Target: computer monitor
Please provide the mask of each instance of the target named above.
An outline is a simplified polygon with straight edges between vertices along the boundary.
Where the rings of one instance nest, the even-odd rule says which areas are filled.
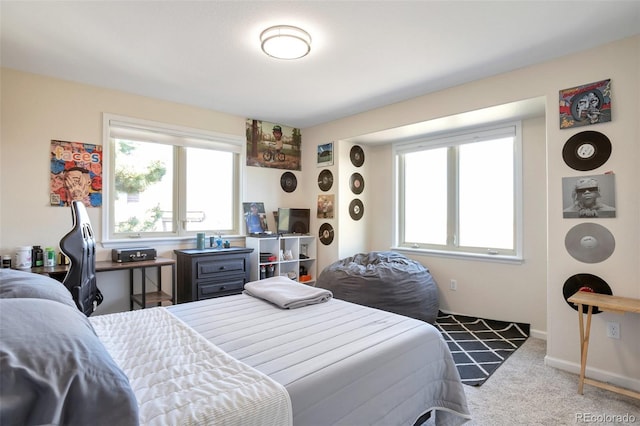
[[[278,208],[278,217],[277,232],[280,234],[306,234],[309,232],[310,220],[310,209],[286,208]]]

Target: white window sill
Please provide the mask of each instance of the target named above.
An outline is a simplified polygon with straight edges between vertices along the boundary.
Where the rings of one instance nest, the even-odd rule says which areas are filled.
[[[463,260],[471,260],[491,262],[514,264],[520,264],[524,263],[524,259],[520,256],[516,256],[495,254],[487,254],[463,252],[446,251],[440,250],[424,249],[401,247],[393,247],[390,249],[405,254],[422,255],[426,255],[434,257],[441,257],[458,259]]]

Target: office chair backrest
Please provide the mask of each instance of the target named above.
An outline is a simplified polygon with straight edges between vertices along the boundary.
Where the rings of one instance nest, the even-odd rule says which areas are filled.
[[[102,294],[98,288],[96,282],[95,259],[95,239],[87,211],[82,201],[73,200],[71,206],[73,227],[60,241],[60,250],[70,259],[70,266],[63,283],[71,293],[77,306],[86,316],[90,316],[103,299]]]

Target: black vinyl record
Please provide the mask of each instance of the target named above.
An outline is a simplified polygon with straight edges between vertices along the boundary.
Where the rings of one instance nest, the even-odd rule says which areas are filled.
[[[597,263],[606,260],[613,252],[615,248],[615,239],[608,229],[601,225],[594,223],[582,223],[571,228],[568,232],[565,238],[565,246],[570,255],[581,262],[588,263]]]
[[[568,139],[563,148],[562,156],[566,164],[575,170],[584,171],[592,170],[604,164],[608,159],[611,153],[612,149],[611,143],[608,137],[601,133],[596,131],[584,131],[574,135]]]
[[[354,199],[350,202],[349,207],[349,213],[352,219],[355,220],[359,220],[362,218],[364,211],[364,207],[362,201],[358,199]]]
[[[328,223],[324,223],[320,226],[319,233],[319,238],[321,242],[325,245],[330,245],[332,242],[334,238],[334,231],[333,227],[329,224]]]
[[[332,187],[333,183],[333,176],[331,171],[327,169],[323,169],[319,174],[318,179],[318,184],[319,188],[323,191],[327,191]]]
[[[297,185],[297,179],[295,175],[291,172],[287,172],[283,173],[280,180],[281,186],[284,191],[289,193],[292,192],[296,189]]]
[[[350,187],[351,191],[355,194],[360,194],[363,192],[364,188],[364,180],[362,176],[358,173],[353,173],[350,178]]]
[[[563,288],[563,296],[568,305],[577,311],[578,309],[577,305],[568,301],[569,298],[579,291],[583,291],[602,294],[612,295],[612,291],[609,285],[599,277],[591,274],[581,273],[572,276],[565,281]],[[594,306],[592,311],[595,315],[600,312],[597,306]],[[583,305],[583,313],[587,313],[588,306]]]
[[[359,145],[355,145],[351,148],[350,153],[350,159],[353,165],[357,167],[359,167],[363,165],[365,160],[365,157],[364,152],[360,146]]]

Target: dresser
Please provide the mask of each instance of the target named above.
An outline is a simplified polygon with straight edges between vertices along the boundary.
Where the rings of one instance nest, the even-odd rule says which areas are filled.
[[[250,248],[230,247],[232,248],[188,249],[174,250],[177,262],[177,303],[182,303],[241,293],[244,288],[244,284],[250,280],[250,255],[254,250]]]

